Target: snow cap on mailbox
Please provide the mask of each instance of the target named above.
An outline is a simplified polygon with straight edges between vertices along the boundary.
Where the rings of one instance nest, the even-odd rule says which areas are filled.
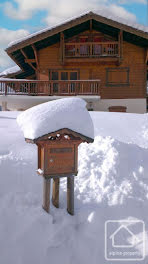
[[[93,142],[94,136],[94,129],[92,120],[90,115],[86,108],[86,103],[83,99],[79,98],[72,97],[70,98],[66,98],[52,101],[35,106],[27,110],[20,114],[17,118],[17,122],[23,132],[26,139],[32,140],[34,142],[43,136],[60,130],[66,128],[77,133],[81,135],[83,139],[87,142]]]

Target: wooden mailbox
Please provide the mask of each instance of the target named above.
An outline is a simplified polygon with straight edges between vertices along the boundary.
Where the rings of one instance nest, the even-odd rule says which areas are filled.
[[[59,206],[59,191],[60,177],[67,177],[67,209],[70,214],[74,215],[74,176],[76,176],[78,172],[78,147],[80,143],[85,142],[89,142],[87,143],[93,142],[93,139],[78,133],[66,128],[53,132],[45,135],[39,138],[33,140],[27,139],[25,140],[29,143],[35,143],[38,147],[38,171],[37,169],[38,174],[42,175],[44,179],[43,190],[43,208],[49,213],[50,197],[50,183],[51,177],[53,180],[53,184],[52,201],[54,206],[58,208]]]

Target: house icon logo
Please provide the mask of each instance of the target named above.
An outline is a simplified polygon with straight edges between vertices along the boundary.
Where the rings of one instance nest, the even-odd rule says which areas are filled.
[[[129,219],[121,220],[107,220],[105,223],[105,259],[111,261],[140,261],[145,259],[146,242],[146,238],[145,223],[141,220],[135,219],[127,220]]]
[[[121,225],[110,237],[110,238],[112,241],[112,246],[115,248],[123,248],[121,247],[127,248],[131,248],[137,245],[139,241],[139,240],[129,228],[125,225]],[[124,237],[123,238],[123,239],[120,238]]]

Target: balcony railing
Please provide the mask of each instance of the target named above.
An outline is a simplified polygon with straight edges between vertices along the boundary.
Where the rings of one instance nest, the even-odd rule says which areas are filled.
[[[84,43],[66,43],[65,46],[65,57],[69,58],[72,57],[93,57],[91,58],[100,57],[118,57],[119,55],[119,44],[116,40],[116,42],[98,42],[88,43],[90,42]]]
[[[40,95],[47,96],[53,96],[58,95],[56,96],[63,95],[73,95],[71,96],[78,95],[99,95],[100,93],[100,88],[99,90],[100,84],[100,80],[86,80],[64,81],[60,80],[56,81],[43,81],[23,80],[6,80],[2,79],[4,80],[0,80],[0,95],[27,95],[42,96]]]

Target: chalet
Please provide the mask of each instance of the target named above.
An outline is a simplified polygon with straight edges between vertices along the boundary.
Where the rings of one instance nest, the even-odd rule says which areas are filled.
[[[96,13],[89,12],[80,16],[67,21],[57,26],[43,30],[11,43],[6,50],[7,53],[17,65],[16,71],[5,73],[0,80],[0,95],[11,95],[6,97],[2,96],[0,100],[9,100],[10,105],[14,98],[16,106],[16,97],[20,108],[26,108],[45,101],[49,101],[58,98],[70,96],[80,96],[88,102],[88,109],[98,111],[120,111],[138,113],[146,113],[146,91],[147,75],[148,45],[148,33],[145,28],[122,23]],[[25,105],[23,98],[27,101]]]

